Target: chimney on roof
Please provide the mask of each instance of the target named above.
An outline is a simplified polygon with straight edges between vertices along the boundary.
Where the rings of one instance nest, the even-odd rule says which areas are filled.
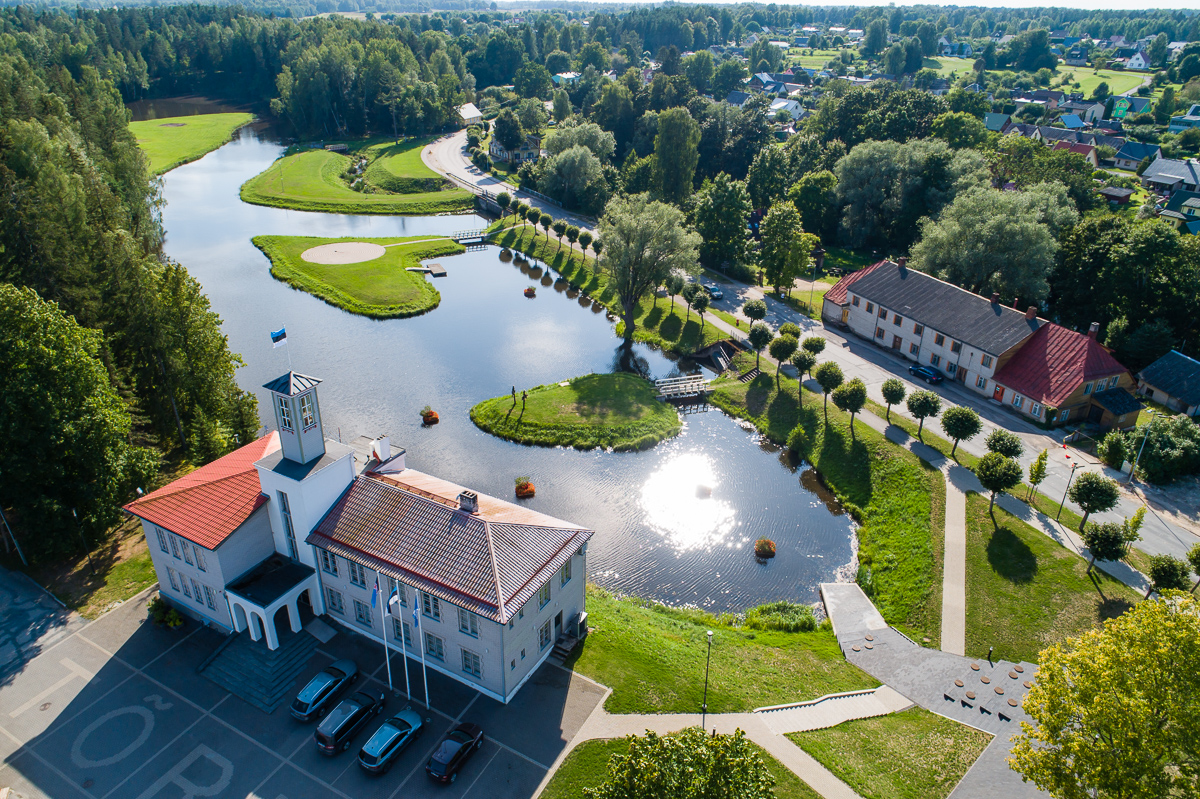
[[[1026,320],[1035,320],[1037,313],[1037,306],[1029,306],[1026,311],[1025,316]]]
[[[1013,308],[1017,310],[1019,310],[1019,297],[1015,297],[1013,303]]]
[[[459,509],[465,512],[474,514],[478,512],[478,495],[474,492],[468,490],[464,490],[458,495]]]
[[[1092,322],[1087,333],[1087,337],[1093,340],[1097,339],[1099,327],[1099,322]]]
[[[994,292],[991,297],[991,302],[994,306],[999,304],[999,292]]]
[[[902,269],[906,268],[907,260],[906,256],[900,256],[897,261],[898,266]]]

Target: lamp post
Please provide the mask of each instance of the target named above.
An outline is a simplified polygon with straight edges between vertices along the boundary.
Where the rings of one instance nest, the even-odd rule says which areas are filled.
[[[1156,411],[1151,409],[1148,413],[1151,418],[1145,427],[1145,431],[1143,436],[1143,440],[1140,446],[1136,457],[1131,469],[1127,484],[1133,481],[1137,466],[1140,461],[1140,457],[1144,449],[1150,429],[1155,419]]]
[[[823,267],[824,256],[826,252],[822,247],[819,246],[812,251],[813,265],[813,276],[810,285],[810,290],[809,313],[811,314],[813,310],[813,303],[815,288],[815,282],[817,278],[817,271]]]
[[[1057,521],[1061,515],[1062,510],[1065,503],[1074,472],[1079,468],[1083,468],[1084,464],[1080,463],[1071,463],[1071,472],[1069,476],[1067,486],[1064,492],[1063,498],[1060,502],[1060,507],[1055,517]]]
[[[707,706],[707,696],[709,676],[709,667],[711,660],[711,648],[713,637],[713,630],[707,631],[707,647],[706,663],[704,697],[702,705],[702,730],[705,729]]]

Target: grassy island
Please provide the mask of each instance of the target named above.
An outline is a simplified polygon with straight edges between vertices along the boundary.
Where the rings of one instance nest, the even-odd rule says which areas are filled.
[[[129,126],[139,145],[149,158],[152,174],[160,175],[176,167],[198,159],[229,141],[234,132],[254,119],[253,113],[220,113],[177,117],[131,122]]]
[[[426,166],[419,155],[429,138],[411,139],[397,144],[390,138],[349,144],[346,154],[305,147],[294,147],[262,173],[243,184],[240,194],[243,201],[254,204],[331,213],[422,215],[471,210],[474,201],[472,193],[458,188]],[[354,171],[362,158],[367,160],[361,173]]]
[[[336,239],[290,236],[257,236],[252,242],[267,255],[271,262],[271,274],[278,279],[349,312],[376,318],[394,318],[418,315],[437,307],[440,301],[440,293],[421,272],[407,272],[407,267],[419,265],[421,259],[460,253],[466,249],[449,238],[406,237],[394,238],[340,238]],[[384,254],[371,260],[346,264],[323,264],[306,261],[300,256],[311,248],[346,242],[359,242],[383,246]]]
[[[480,402],[471,409],[471,419],[481,429],[496,436],[520,443],[547,446],[567,446],[583,449],[600,447],[623,451],[645,449],[679,433],[682,426],[676,411],[670,404],[658,401],[652,384],[637,376],[626,374],[592,374],[561,383],[538,387],[529,391],[524,408],[518,395],[515,405],[511,394]]]

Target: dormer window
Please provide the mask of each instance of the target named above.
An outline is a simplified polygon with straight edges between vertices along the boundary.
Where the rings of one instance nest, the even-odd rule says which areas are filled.
[[[313,400],[311,394],[305,394],[300,396],[300,409],[302,424],[302,429],[306,431],[312,428],[316,423],[316,419]]]
[[[282,396],[278,396],[277,401],[279,413],[281,430],[290,432],[294,431],[290,407],[286,397]]]

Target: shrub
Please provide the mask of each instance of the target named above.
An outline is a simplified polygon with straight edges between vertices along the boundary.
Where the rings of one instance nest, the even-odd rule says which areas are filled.
[[[818,625],[812,606],[785,601],[778,601],[751,608],[746,613],[745,626],[752,629],[792,632],[810,632],[816,630]]]
[[[755,553],[756,557],[764,559],[776,557],[776,545],[772,540],[765,538],[759,538],[755,544]]]
[[[790,336],[797,339],[801,337],[803,332],[800,326],[791,322],[787,322],[780,326],[778,333],[781,336]]]
[[[786,442],[788,450],[793,454],[802,455],[806,451],[807,443],[804,429],[802,425],[797,425],[789,434]]]
[[[1126,459],[1125,440],[1120,431],[1112,431],[1098,444],[1098,453],[1100,458],[1109,466],[1113,468],[1120,468]]]

